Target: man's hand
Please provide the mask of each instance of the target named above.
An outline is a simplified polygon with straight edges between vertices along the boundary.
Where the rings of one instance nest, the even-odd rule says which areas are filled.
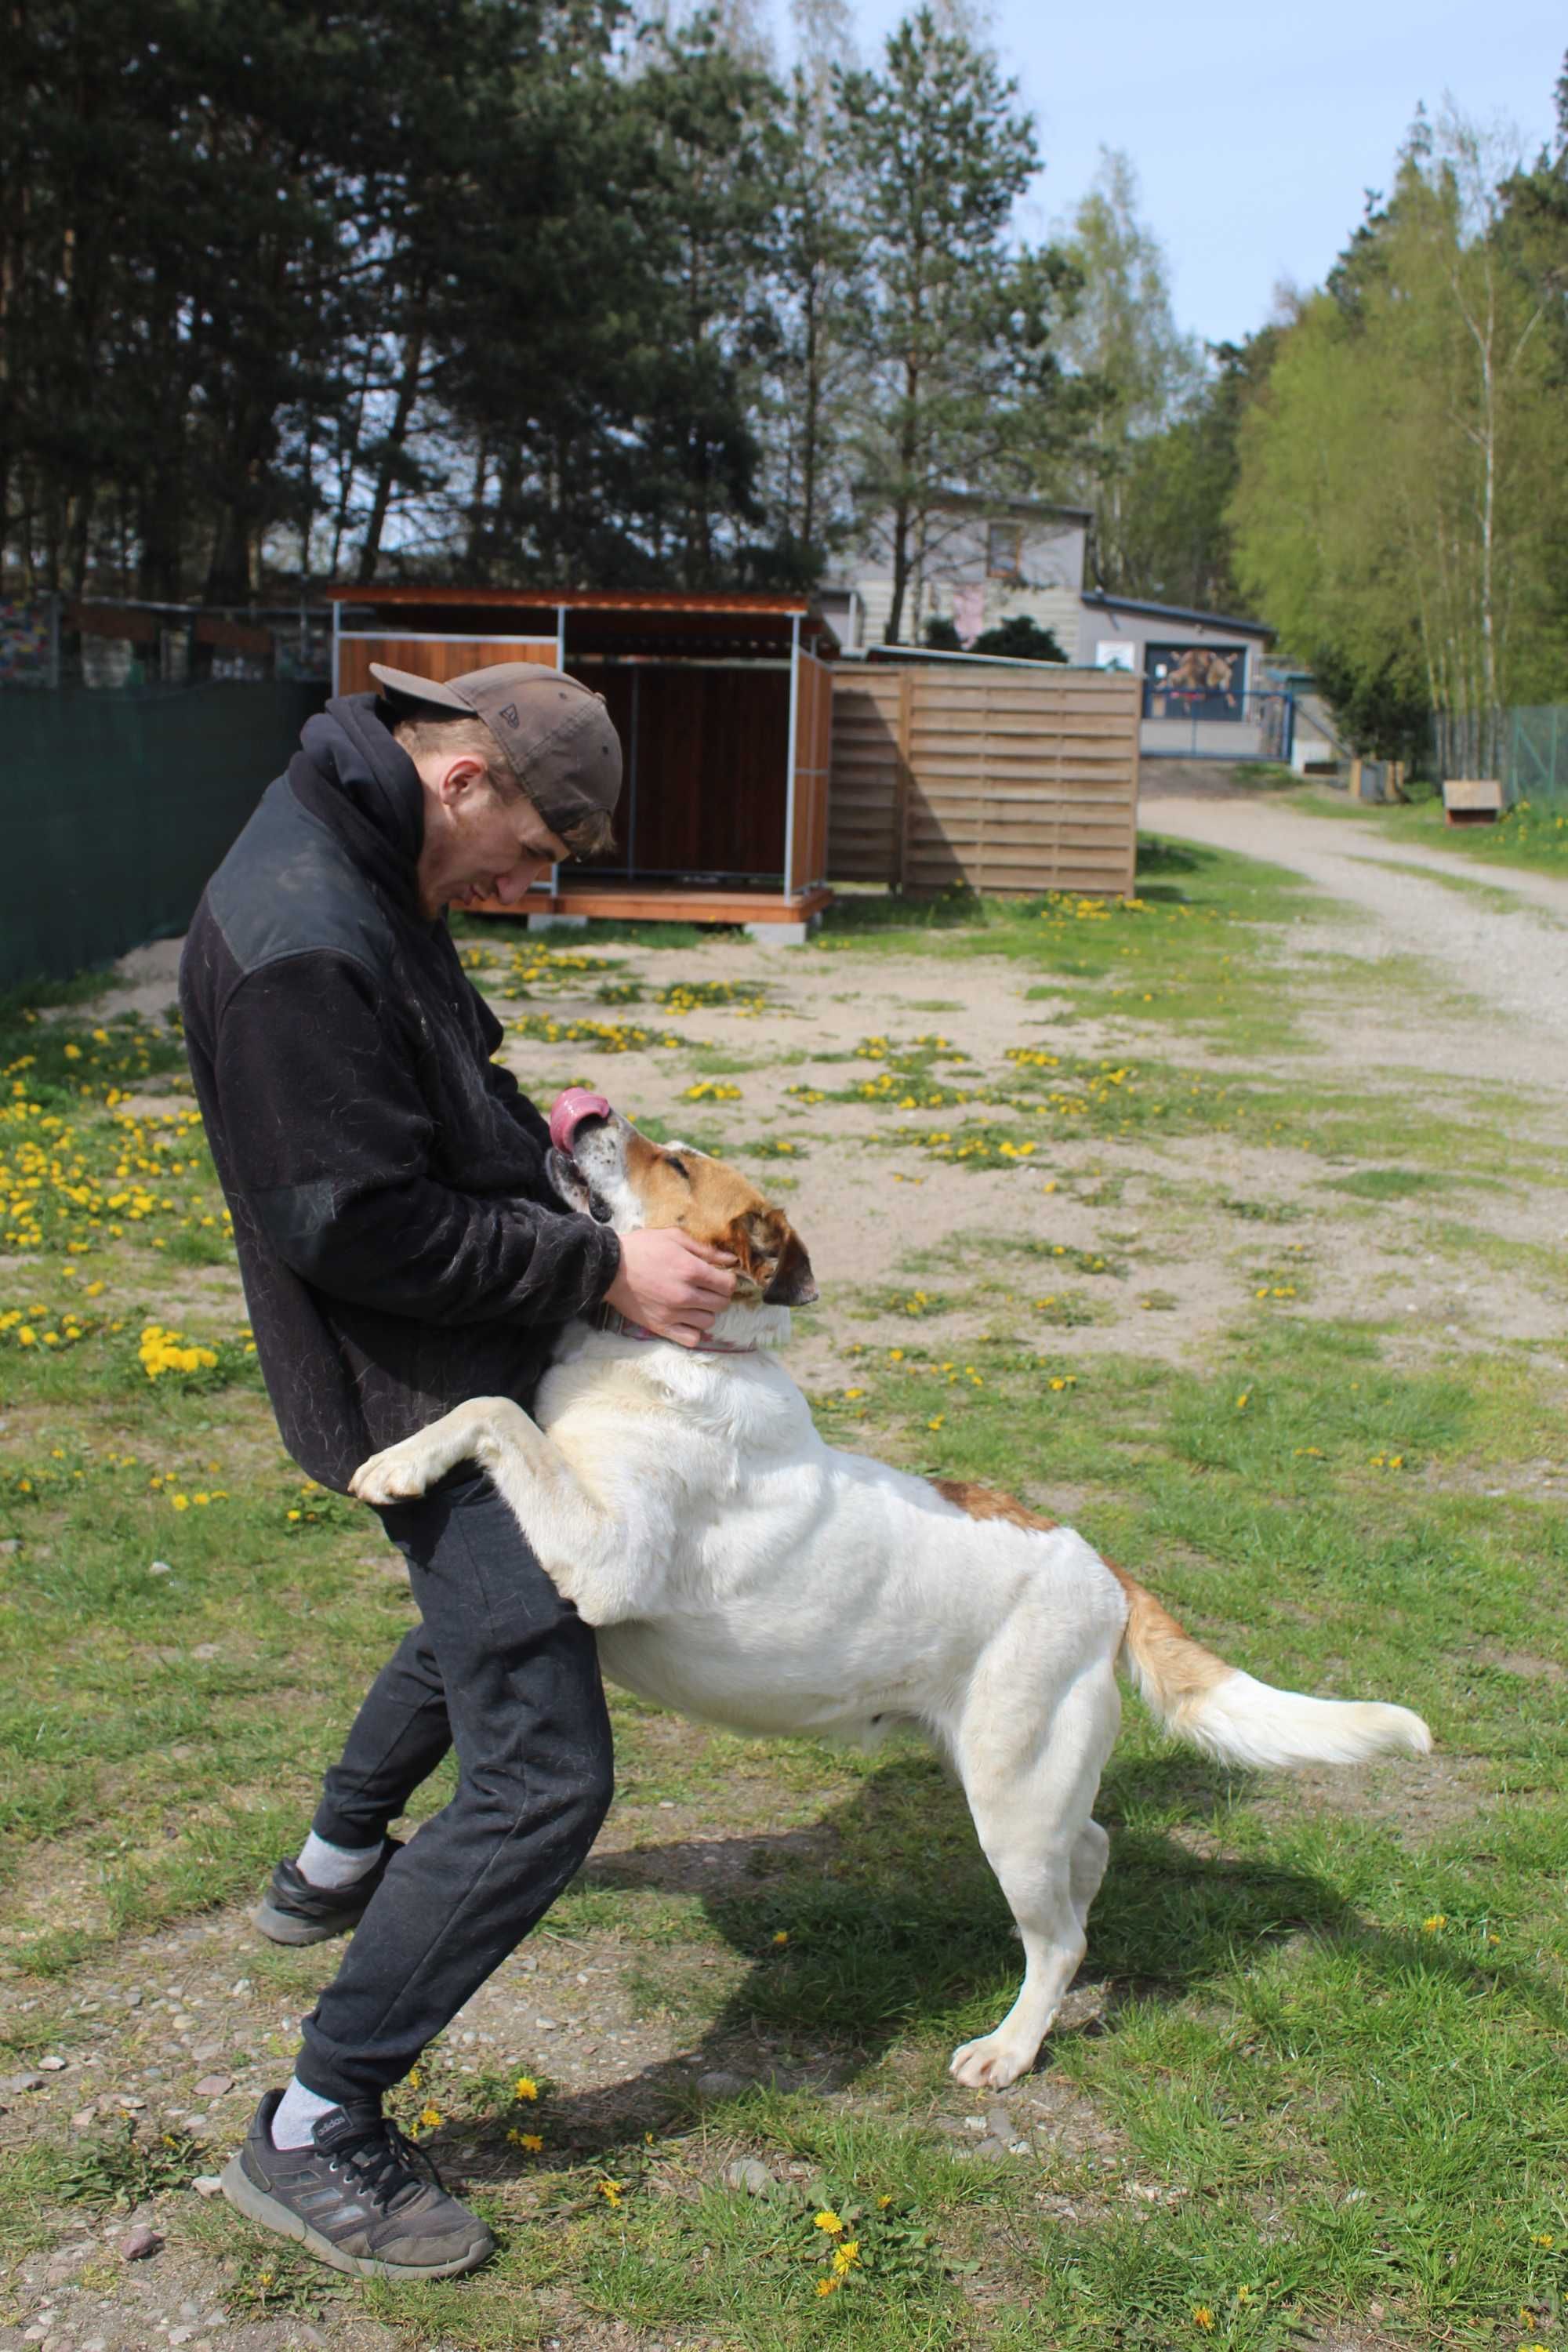
[[[696,1240],[676,1227],[636,1231],[620,1236],[621,1264],[615,1281],[605,1295],[606,1303],[627,1319],[688,1347],[699,1346],[730,1301],[734,1288],[735,1255]]]

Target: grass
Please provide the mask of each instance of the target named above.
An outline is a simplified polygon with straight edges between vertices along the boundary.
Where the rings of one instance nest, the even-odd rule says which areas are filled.
[[[124,2200],[157,2194],[181,2253],[208,2264],[235,2320],[381,2321],[410,2348],[569,2343],[614,2320],[639,2345],[1147,2352],[1346,2342],[1564,2348],[1568,1803],[1562,1718],[1568,1532],[1537,1470],[1564,1403],[1561,1348],[1468,1349],[1321,1304],[1337,1240],[1385,1222],[1482,1276],[1552,1286],[1558,1261],[1485,1221],[1500,1177],[1560,1181],[1545,1110],[1493,1087],[1432,1095],[1327,1082],[1303,1050],[1311,987],[1278,961],[1298,886],[1231,857],[1153,845],[1139,910],[1079,914],[1075,902],[850,904],[817,950],[894,1034],[870,1035],[794,1108],[842,1093],[868,1136],[1010,1176],[847,1302],[880,1336],[834,1346],[816,1413],[835,1440],[920,1471],[999,1485],[1074,1521],[1228,1658],[1287,1685],[1398,1697],[1428,1716],[1438,1756],[1345,1780],[1228,1773],[1159,1735],[1134,1702],[1101,1793],[1114,1858],[1091,1923],[1088,2001],[1006,2105],[1026,2155],[982,2156],[944,2066],[952,2042],[992,2025],[1016,1984],[1017,1943],[956,1790],[912,1741],[865,1754],[735,1739],[615,1696],[621,1850],[596,1856],[551,1915],[540,1946],[745,2086],[700,2096],[689,2071],[650,2062],[594,2098],[437,2043],[399,2103],[500,2233],[498,2263],[458,2290],[342,2283],[177,2190],[198,2159],[143,2124],[50,2137],[15,2108],[0,2165],[0,2248],[15,2263]],[[218,1196],[166,1024],[90,1024],[66,994],[57,1017],[0,1005],[0,1790],[11,2064],[100,2046],[105,1986],[147,1976],[151,1938],[247,1896],[298,1832],[367,1673],[409,1622],[408,1595],[363,1513],[304,1484],[281,1454],[248,1344]],[[679,1037],[702,1139],[783,1182],[817,1180],[837,1144],[805,1129],[763,1131],[799,1040],[745,989],[668,964],[702,939],[616,935],[615,959],[462,926],[489,987],[547,1001],[516,1018],[592,1072],[610,1029]],[[1212,1271],[1241,1303],[1201,1358],[1141,1353],[1139,1266],[1203,1200],[1225,1231]],[[987,955],[1042,1007],[1038,1047],[963,1059],[928,1024],[960,1011],[937,965]],[[256,2004],[227,2027],[282,2063],[321,1956],[256,1951]],[[1241,1139],[1246,1177],[1146,1172],[1164,1137]],[[1125,1055],[1063,1055],[1047,1002],[1130,1024]],[[888,952],[931,961],[930,991],[894,1022],[877,1003]],[[689,1032],[746,1018],[744,1057]],[[766,2166],[765,2194],[730,2183],[737,2156]],[[557,997],[605,1006],[580,1035]],[[735,1846],[735,1869],[689,1866]]]
[[[1317,786],[1293,796],[1289,804],[1306,814],[1364,824],[1386,840],[1438,849],[1476,864],[1568,875],[1568,808],[1560,803],[1516,803],[1496,825],[1447,825],[1440,800],[1401,805],[1363,805]]]

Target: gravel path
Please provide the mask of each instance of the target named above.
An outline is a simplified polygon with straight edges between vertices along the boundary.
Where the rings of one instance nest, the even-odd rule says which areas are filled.
[[[1428,961],[1444,986],[1470,993],[1523,1026],[1500,1052],[1511,1066],[1499,1076],[1527,1074],[1555,1087],[1568,1086],[1568,879],[1500,866],[1481,873],[1457,856],[1402,844],[1266,803],[1162,797],[1147,811],[1152,831],[1234,851],[1291,869],[1372,919],[1371,954],[1415,954]]]

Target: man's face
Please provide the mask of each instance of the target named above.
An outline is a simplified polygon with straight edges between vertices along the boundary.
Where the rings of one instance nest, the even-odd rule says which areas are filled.
[[[423,911],[433,919],[448,903],[468,906],[489,897],[510,907],[522,899],[536,879],[570,854],[526,796],[503,800],[488,780],[482,762],[470,753],[420,758],[416,761],[425,789],[425,838],[416,870]]]

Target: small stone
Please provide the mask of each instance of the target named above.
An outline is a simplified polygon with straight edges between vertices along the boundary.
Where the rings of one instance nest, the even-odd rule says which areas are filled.
[[[126,2007],[134,2011],[142,2005],[144,1996],[141,1989],[132,1989],[124,1997]]]
[[[47,2055],[38,2061],[40,2071],[47,2073],[55,2073],[65,2070],[68,2062],[57,2055]]]
[[[168,1575],[174,1573],[171,1564],[164,1561],[155,1559],[150,1563],[149,1573],[155,1575]]]
[[[215,2099],[225,2095],[233,2086],[233,2077],[226,2074],[215,2074],[204,2077],[195,2084],[195,2095],[197,2098]]]
[[[730,2098],[741,2095],[748,2087],[744,2077],[729,2069],[714,2069],[700,2074],[697,2080],[697,2090],[701,2096],[711,2099]]]
[[[194,2062],[201,2063],[222,2058],[228,2045],[220,2040],[195,2044],[190,2053]]]
[[[766,2195],[774,2186],[773,2178],[765,2165],[758,2158],[736,2158],[725,2168],[723,2178],[727,2186],[742,2189],[752,2195]]]
[[[171,2347],[181,2347],[192,2341],[197,2331],[194,2326],[183,2326],[170,2329],[166,2340]]]
[[[206,1662],[217,1659],[222,1654],[221,1645],[216,1643],[202,1643],[193,1648],[190,1654],[193,1659]]]
[[[987,2134],[976,2146],[973,2151],[974,2157],[993,2159],[1001,2158],[1008,2152],[1006,2143],[994,2135]]]
[[[20,1538],[7,1538],[0,1541],[0,1556],[12,1557],[20,1550]]]
[[[36,2073],[16,2074],[0,2079],[0,2095],[18,2095],[38,2089],[42,2084],[42,2075]]]
[[[559,2021],[542,2014],[536,2015],[535,2023],[537,2029],[543,2032],[553,2032],[559,2030]]]
[[[127,2263],[153,2258],[161,2251],[164,2241],[158,2232],[146,2224],[140,2224],[128,2231],[121,2240],[117,2250],[121,2260]]]
[[[221,2177],[214,2175],[200,2175],[193,2179],[191,2186],[195,2193],[205,2200],[216,2199],[223,2194]]]
[[[96,2106],[90,2105],[72,2115],[69,2120],[72,2127],[79,2130],[83,2130],[91,2126],[96,2120],[97,2113]]]
[[[1374,2324],[1381,2323],[1385,2315],[1385,2307],[1381,2302],[1374,2299],[1368,2304],[1368,2315]]]

